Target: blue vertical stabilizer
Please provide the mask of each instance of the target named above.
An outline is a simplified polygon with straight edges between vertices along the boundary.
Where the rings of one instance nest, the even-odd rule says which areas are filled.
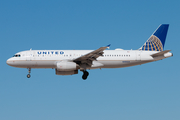
[[[164,24],[160,25],[157,29],[151,36],[144,44],[140,49],[140,50],[149,51],[163,51],[163,50],[165,43],[166,38],[169,25],[170,24]]]

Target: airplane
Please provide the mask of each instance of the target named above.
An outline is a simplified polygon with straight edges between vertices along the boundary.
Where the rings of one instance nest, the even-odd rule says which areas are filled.
[[[167,34],[169,26],[169,24],[161,24],[150,37],[143,45],[143,46],[136,50],[125,50],[121,49],[109,50],[105,50],[111,46],[109,45],[105,46],[95,50],[33,50],[31,49],[29,50],[16,53],[15,55],[7,60],[6,63],[11,66],[21,68],[27,68],[28,70],[27,78],[31,77],[30,73],[32,68],[51,68],[55,69],[56,76],[57,75],[71,75],[78,74],[79,70],[83,72],[82,79],[86,80],[89,74],[88,70],[92,69],[113,68],[120,68],[134,66],[156,61],[164,59],[173,56],[173,55],[170,51],[172,50],[164,50],[164,47]]]

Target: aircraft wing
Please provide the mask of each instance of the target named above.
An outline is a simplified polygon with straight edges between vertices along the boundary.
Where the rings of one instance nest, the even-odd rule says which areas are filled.
[[[108,45],[104,47],[101,47],[98,49],[84,55],[73,60],[73,61],[77,63],[77,64],[86,63],[90,65],[92,65],[92,61],[96,60],[99,56],[103,56],[104,51],[103,53],[103,51],[108,48],[109,48],[110,45]]]

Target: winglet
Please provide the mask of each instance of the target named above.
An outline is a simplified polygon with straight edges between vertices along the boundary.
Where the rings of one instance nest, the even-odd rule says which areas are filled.
[[[110,44],[106,46],[109,50],[111,44]]]

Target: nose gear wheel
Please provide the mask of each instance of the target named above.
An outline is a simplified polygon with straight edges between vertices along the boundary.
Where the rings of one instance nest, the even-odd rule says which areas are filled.
[[[30,74],[27,74],[27,78],[30,78],[31,77],[30,72],[31,74],[31,68],[28,68],[28,73]]]

